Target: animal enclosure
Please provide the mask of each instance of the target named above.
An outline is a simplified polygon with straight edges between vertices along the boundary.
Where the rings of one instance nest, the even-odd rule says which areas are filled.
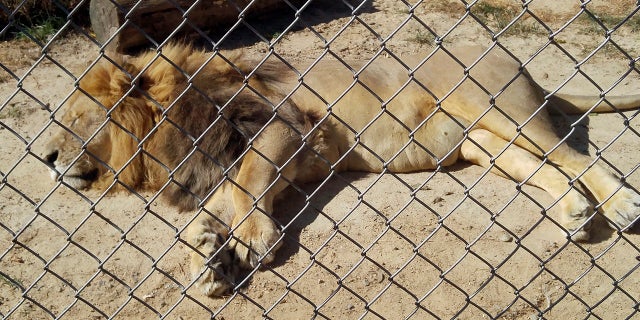
[[[279,194],[273,209],[273,221],[282,234],[274,261],[239,270],[223,297],[206,297],[191,275],[187,229],[200,215],[209,214],[201,203],[196,210],[180,210],[160,196],[176,176],[171,175],[156,188],[135,188],[125,183],[117,167],[103,189],[78,187],[53,171],[46,145],[56,131],[68,132],[79,146],[73,162],[81,162],[84,156],[99,158],[91,147],[105,126],[119,123],[109,105],[98,126],[85,136],[63,121],[64,106],[73,101],[72,94],[86,91],[80,84],[94,66],[106,61],[127,72],[133,58],[118,59],[90,29],[75,22],[84,1],[71,8],[52,0],[68,16],[59,30],[40,37],[40,30],[13,19],[29,5],[29,1],[10,1],[0,7],[7,24],[0,26],[0,75],[0,319],[147,319],[156,318],[179,319],[452,319],[632,319],[640,317],[640,227],[622,230],[601,212],[589,214],[590,240],[574,241],[562,223],[559,199],[536,187],[515,181],[494,162],[487,168],[463,162],[412,173],[336,171],[314,183],[294,183]],[[207,51],[207,57],[232,62],[239,54],[258,63],[278,59],[300,78],[295,90],[316,90],[305,80],[313,66],[328,60],[341,62],[355,87],[373,60],[406,62],[410,56],[426,57],[469,45],[505,51],[547,91],[601,97],[593,106],[609,112],[552,115],[553,128],[564,142],[617,175],[620,188],[640,188],[640,122],[637,109],[622,111],[609,100],[616,96],[637,96],[640,91],[640,5],[635,1],[471,1],[318,0],[283,2],[275,13],[260,17],[243,15],[255,1],[225,1],[225,8],[237,10],[237,19],[212,30],[200,30],[188,13],[202,1],[163,1],[182,13],[175,32],[154,37],[144,33],[147,26],[131,26],[135,12],[119,12],[128,31],[137,30],[149,43],[152,59],[164,61],[169,43],[187,41]],[[149,97],[148,83],[135,78],[122,96]],[[582,193],[598,209],[604,206],[575,179],[567,178],[566,189]],[[373,125],[352,129],[355,144],[366,145],[358,139]],[[169,103],[158,117],[157,126],[171,121]],[[384,97],[375,108],[381,115],[392,116]],[[143,144],[145,137],[137,137],[136,155],[151,154]],[[323,97],[329,115],[338,98]],[[228,101],[211,101],[211,110],[222,110]],[[258,71],[243,74],[249,89]],[[142,1],[130,2],[119,10],[136,10]],[[490,108],[499,92],[489,92],[485,104]],[[188,157],[199,152],[197,136]],[[473,63],[461,76],[475,76]],[[537,167],[524,174],[530,178],[537,174]],[[179,28],[194,30],[186,38]],[[274,110],[287,105],[274,100]],[[232,243],[223,239],[221,252]],[[415,139],[407,132],[405,145]],[[503,66],[495,65],[496,78]],[[527,120],[514,126],[523,129]]]

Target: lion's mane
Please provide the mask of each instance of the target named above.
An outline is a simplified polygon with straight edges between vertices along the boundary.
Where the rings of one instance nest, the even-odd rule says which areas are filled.
[[[269,121],[285,121],[303,135],[307,133],[316,121],[314,115],[302,113],[292,101],[282,102],[286,95],[277,89],[277,76],[282,70],[270,64],[263,65],[248,78],[255,68],[238,54],[224,58],[184,45],[173,44],[164,47],[159,53],[151,51],[133,58],[116,57],[113,61],[97,63],[80,82],[80,89],[101,103],[105,108],[110,128],[111,153],[106,165],[111,169],[96,182],[102,188],[115,182],[129,189],[144,187],[163,190],[163,195],[182,210],[195,209],[224,178],[234,179],[240,165],[235,163],[247,148],[249,142]]]

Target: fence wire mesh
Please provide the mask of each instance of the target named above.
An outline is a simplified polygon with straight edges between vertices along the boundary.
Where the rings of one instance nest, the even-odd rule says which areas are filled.
[[[625,110],[619,96],[637,97],[639,83],[640,4],[634,1],[358,1],[236,1],[91,1],[115,7],[122,22],[99,41],[94,30],[77,23],[90,1],[46,1],[67,17],[58,30],[42,34],[43,27],[28,27],[17,18],[33,5],[27,0],[0,2],[0,109],[0,317],[4,319],[90,318],[343,319],[537,318],[558,319],[630,319],[640,317],[640,238],[637,227],[611,226],[621,214],[628,221],[638,220],[639,125],[637,109]],[[501,107],[500,97],[517,84],[525,69],[550,93],[565,92],[598,97],[589,109],[608,113],[559,114],[551,119],[560,142],[540,140],[527,126],[553,104],[545,99],[522,119]],[[420,128],[434,121],[452,121],[463,138],[451,150],[433,150],[418,137]],[[122,92],[109,91],[109,103],[82,84],[104,62],[130,80]],[[454,62],[459,81],[436,88],[422,81],[416,70],[439,54]],[[471,82],[485,94],[481,111],[468,123],[444,106]],[[562,219],[563,202],[572,197],[589,198],[597,213],[586,212],[578,227],[590,232],[590,240],[581,242]],[[132,98],[141,99],[158,109],[149,128],[133,126],[117,116]],[[326,126],[341,126],[349,141],[335,158],[312,148]],[[234,139],[247,142],[225,159],[207,152],[206,139],[222,139],[218,126],[229,126]],[[474,131],[498,113],[506,119],[504,144],[492,149]],[[405,92],[416,88],[436,105],[432,113],[406,116],[407,106],[393,107]],[[258,84],[272,60],[295,82],[277,95]],[[336,110],[356,90],[367,92],[369,106],[355,125]],[[436,157],[432,170],[396,170],[392,164],[413,147],[424,157]],[[188,68],[169,49],[176,41],[206,48],[203,63]],[[592,158],[577,172],[553,161],[563,142]],[[141,60],[111,52],[112,45],[136,38],[148,53],[138,73],[129,67]],[[324,111],[305,123],[290,99],[301,92],[323,105]],[[233,19],[223,27],[205,28],[200,11],[217,6],[232,10]],[[489,78],[502,79],[496,86],[485,83],[479,70],[493,51],[503,52],[515,69],[492,64]],[[164,178],[145,176],[145,183],[127,178],[128,172],[141,158],[164,171]],[[254,222],[273,231],[265,249],[243,237],[247,225]],[[447,163],[463,146],[478,151],[486,166]],[[366,76],[382,59],[404,71],[398,83],[382,72],[375,82]],[[220,182],[198,182],[209,177],[205,171],[183,178],[180,171],[198,161],[222,175]],[[177,77],[150,84],[142,75],[160,63],[177,72]],[[158,101],[154,87],[183,77],[185,86],[166,100]],[[120,130],[123,141],[134,141],[131,153],[103,141],[105,129]],[[332,84],[309,81],[318,70],[335,75],[339,93],[328,95],[320,87]],[[236,83],[205,75],[212,60],[233,71]],[[534,164],[510,156],[514,142],[540,153]],[[555,196],[531,185],[547,171],[554,171]],[[268,106],[268,114],[232,115],[238,103]],[[164,131],[172,132],[164,159],[149,142]],[[79,108],[72,122],[65,120],[65,107],[74,103],[98,105],[97,114]],[[610,216],[607,205],[625,192],[626,213]],[[452,48],[471,44],[484,48],[467,61]],[[192,210],[182,210],[160,195],[174,195],[197,206]],[[154,6],[179,14],[174,21],[151,15]],[[313,182],[298,182],[291,170],[318,173]],[[86,182],[105,170],[101,188],[88,188]],[[57,131],[67,138],[53,152],[48,146]],[[616,187],[602,194],[588,186],[608,184],[613,178]],[[103,171],[76,172],[89,159]],[[191,118],[181,119],[177,110],[191,102]],[[375,167],[352,163],[354,155],[364,155]],[[199,118],[212,119],[201,129],[190,131]],[[265,10],[277,6],[269,15],[255,15],[251,8]],[[113,85],[118,79],[106,77],[96,83]],[[303,162],[310,153],[322,166]],[[252,203],[242,213],[235,201]],[[260,127],[242,127],[248,117]],[[111,161],[124,153],[126,157],[116,166]],[[277,193],[273,211],[267,202]],[[202,267],[191,271],[192,258]],[[262,187],[265,172],[274,172]],[[445,141],[444,132],[430,140]],[[194,189],[197,183],[206,184],[206,190]],[[208,298],[203,290],[222,295]],[[55,164],[69,158],[68,167]],[[247,68],[242,59],[255,62]],[[408,60],[419,55],[418,64]]]

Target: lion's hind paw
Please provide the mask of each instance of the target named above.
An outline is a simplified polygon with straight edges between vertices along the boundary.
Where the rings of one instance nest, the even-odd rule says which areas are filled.
[[[640,195],[635,192],[634,190],[624,187],[617,192],[603,207],[604,212],[608,219],[608,221],[612,228],[627,231],[639,220],[640,214]]]

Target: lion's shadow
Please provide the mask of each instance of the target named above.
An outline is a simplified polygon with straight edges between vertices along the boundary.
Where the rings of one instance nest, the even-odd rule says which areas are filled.
[[[282,195],[281,200],[276,202],[274,210],[277,214],[274,218],[279,221],[281,226],[283,226],[285,235],[283,245],[276,254],[276,259],[271,266],[278,266],[283,264],[291,257],[302,250],[312,253],[318,249],[304,247],[304,242],[299,239],[304,229],[320,219],[324,222],[321,227],[328,231],[337,227],[338,219],[331,217],[331,213],[325,212],[328,203],[344,190],[350,188],[359,189],[353,185],[353,182],[366,177],[370,173],[360,172],[343,172],[332,176],[324,182],[307,184],[302,186],[290,187],[285,190]]]

